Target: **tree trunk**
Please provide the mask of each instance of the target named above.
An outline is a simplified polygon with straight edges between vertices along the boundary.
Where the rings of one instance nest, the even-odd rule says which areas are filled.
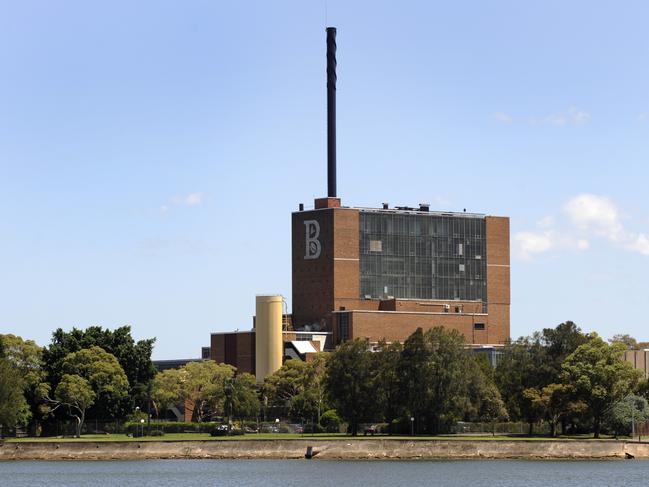
[[[530,421],[529,424],[528,436],[532,436],[533,434],[534,421]]]
[[[600,437],[601,421],[599,416],[595,416],[594,419],[594,437],[595,439],[599,439]]]
[[[81,433],[81,429],[83,420],[81,414],[80,416],[76,416],[77,422],[76,433],[76,437],[79,438],[80,438]]]
[[[553,439],[556,435],[556,422],[555,420],[551,420],[550,423],[550,435]]]

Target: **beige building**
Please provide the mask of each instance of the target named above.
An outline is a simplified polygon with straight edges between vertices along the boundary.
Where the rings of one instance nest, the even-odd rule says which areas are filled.
[[[645,378],[649,378],[649,349],[642,350],[628,350],[624,352],[624,360],[632,364],[635,369],[640,370]]]

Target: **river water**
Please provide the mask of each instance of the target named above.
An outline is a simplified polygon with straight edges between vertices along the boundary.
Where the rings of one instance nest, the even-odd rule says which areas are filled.
[[[540,486],[560,487],[565,486],[649,486],[649,461],[636,460],[580,461],[461,460],[453,461],[392,461],[264,460],[147,460],[143,461],[0,461],[0,486],[50,487],[69,486],[135,486],[139,487],[228,486],[278,486],[315,487],[368,486],[375,487],[404,485],[529,487]]]

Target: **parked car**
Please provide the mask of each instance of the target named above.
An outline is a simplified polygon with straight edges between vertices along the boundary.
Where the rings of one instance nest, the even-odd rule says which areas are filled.
[[[369,434],[373,436],[376,432],[377,430],[377,426],[375,425],[369,425],[364,428],[364,435],[368,435]]]

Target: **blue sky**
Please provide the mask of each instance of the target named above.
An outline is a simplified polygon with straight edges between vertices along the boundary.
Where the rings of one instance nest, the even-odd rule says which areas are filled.
[[[624,332],[648,341],[646,312],[649,266],[649,38],[646,27],[649,5],[644,1],[344,2],[265,1],[13,2],[2,0],[0,6],[0,333],[16,333],[46,345],[54,328],[131,325],[137,338],[158,336],[154,358],[196,357],[212,332],[250,328],[255,294],[273,292],[290,297],[290,212],[326,193],[325,25],[338,27],[338,190],[344,204],[356,206],[413,205],[428,200],[434,209],[477,212],[511,216],[512,266],[512,335],[516,337],[569,319],[606,337]]]

